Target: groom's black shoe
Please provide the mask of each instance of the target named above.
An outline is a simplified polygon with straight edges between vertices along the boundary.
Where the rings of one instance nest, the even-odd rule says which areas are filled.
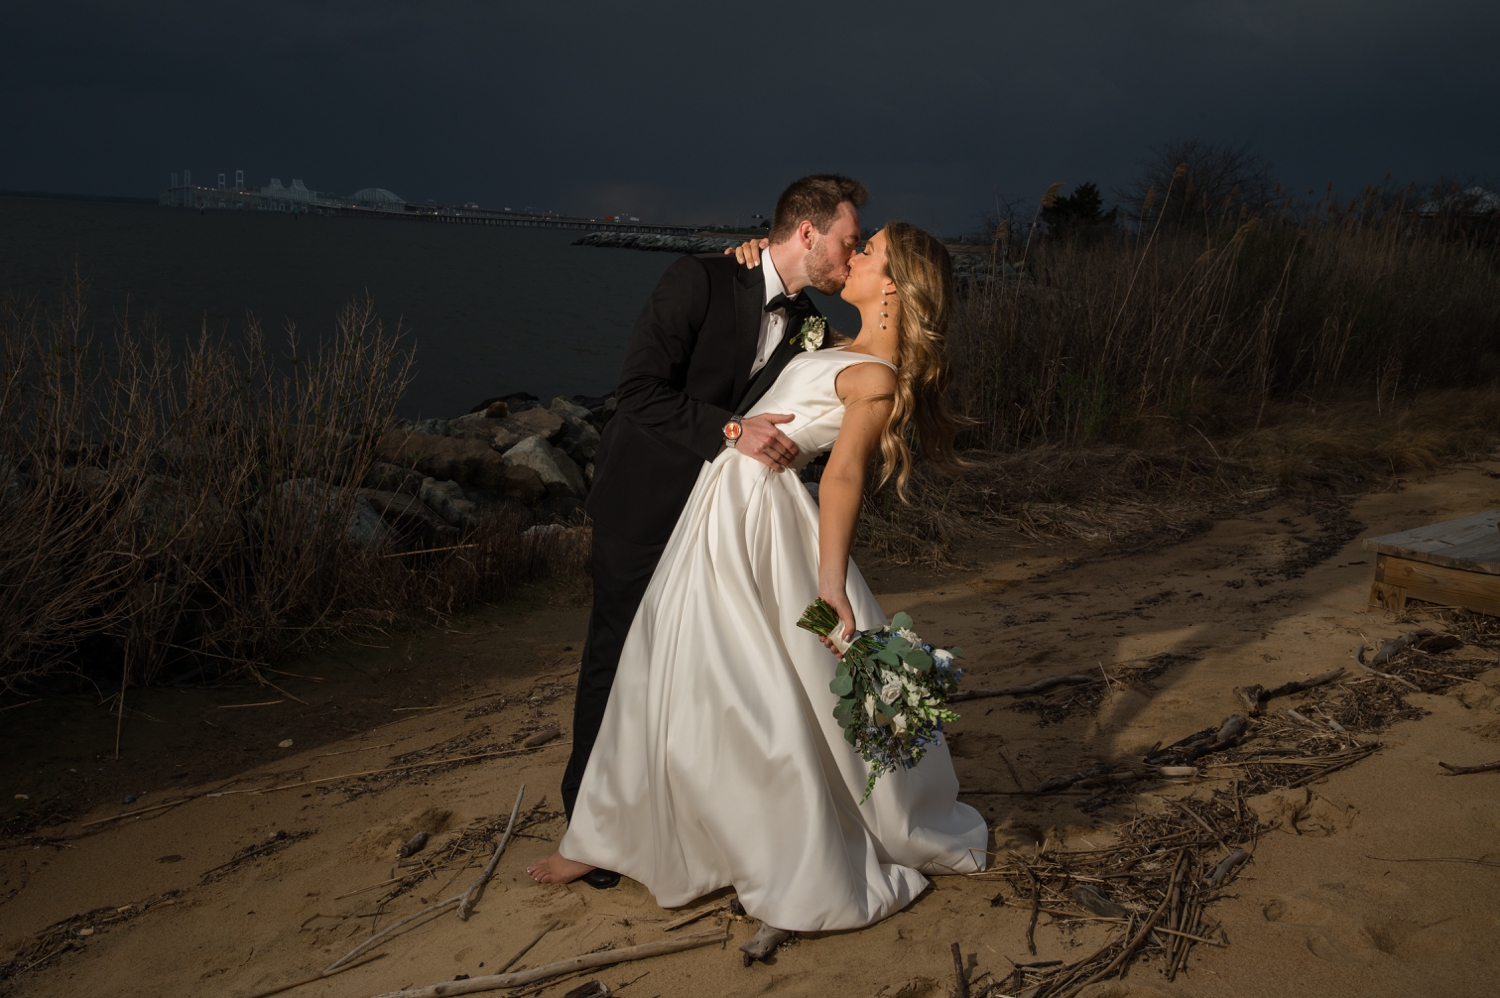
[[[598,890],[608,889],[617,886],[622,876],[617,872],[596,868],[579,879]]]

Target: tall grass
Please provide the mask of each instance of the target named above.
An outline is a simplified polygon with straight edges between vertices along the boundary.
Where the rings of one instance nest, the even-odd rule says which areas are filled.
[[[519,536],[514,523],[494,522],[463,539],[463,547],[442,554],[407,556],[392,537],[349,542],[362,482],[374,462],[374,447],[407,383],[411,358],[366,301],[352,303],[338,317],[333,334],[309,351],[289,329],[284,343],[273,345],[253,317],[235,340],[207,335],[175,355],[153,328],[122,320],[107,338],[91,337],[84,288],[78,284],[66,301],[51,310],[15,297],[0,302],[0,496],[5,528],[0,534],[0,682],[6,685],[66,665],[131,683],[203,666],[254,669],[340,635],[438,618],[532,573],[555,553]]]
[[[995,451],[1037,444],[1075,445],[1160,439],[1163,420],[1180,435],[1212,437],[1254,429],[1277,404],[1300,400],[1311,410],[1361,397],[1383,412],[1430,390],[1488,385],[1500,375],[1500,272],[1492,249],[1458,231],[1417,219],[1399,199],[1393,205],[1373,191],[1357,202],[1327,204],[1297,220],[1281,209],[1256,218],[1226,217],[1205,209],[1197,223],[1163,227],[1144,204],[1137,216],[1148,219],[1107,239],[1043,239],[1005,248],[1013,264],[1025,253],[1020,277],[996,265],[992,280],[975,282],[960,308],[950,341],[957,378],[951,400],[972,422],[966,444]]]
[[[910,506],[885,493],[867,497],[859,538],[871,551],[900,561],[951,565],[976,540],[1000,530],[1120,541],[1188,526],[1216,504],[1239,510],[1245,493],[1348,491],[1491,452],[1500,436],[1500,278],[1493,218],[1419,216],[1410,209],[1419,198],[1372,189],[1351,203],[1327,200],[1305,212],[1279,201],[1257,217],[1200,203],[1198,216],[1163,218],[1161,191],[1150,191],[1121,227],[1072,239],[1039,235],[1035,213],[1011,205],[1014,218],[998,224],[981,276],[966,283],[948,341],[955,374],[949,402],[967,422],[958,438],[970,467],[957,481],[918,474]]]

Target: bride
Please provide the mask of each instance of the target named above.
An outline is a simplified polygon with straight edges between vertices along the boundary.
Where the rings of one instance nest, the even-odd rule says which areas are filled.
[[[598,867],[617,871],[645,885],[663,907],[676,907],[728,886],[763,927],[748,953],[761,957],[791,931],[851,929],[869,925],[905,907],[927,886],[923,873],[972,872],[983,868],[988,830],[978,811],[957,801],[958,784],[946,745],[934,746],[916,767],[884,775],[862,805],[868,769],[831,715],[838,699],[828,690],[834,663],[797,621],[815,596],[835,608],[847,634],[887,623],[880,607],[849,557],[868,464],[878,449],[883,477],[904,491],[912,467],[908,436],[938,465],[952,465],[953,425],[942,404],[949,373],[944,344],[953,298],[950,257],[939,241],[908,223],[890,223],[853,258],[842,296],[861,313],[860,333],[848,346],[804,352],[791,361],[752,412],[794,414],[781,428],[801,450],[796,468],[831,448],[816,504],[796,476],[779,474],[729,447],[705,465],[650,583],[625,643],[596,746],[587,767],[569,828],[554,855],[527,869],[540,882],[570,882]]]

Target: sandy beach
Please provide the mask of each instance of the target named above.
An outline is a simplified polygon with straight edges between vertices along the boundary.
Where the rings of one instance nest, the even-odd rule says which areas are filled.
[[[5,713],[6,805],[49,801],[72,816],[5,841],[0,854],[0,993],[22,996],[251,995],[310,976],[397,920],[462,891],[477,874],[523,783],[520,830],[470,919],[446,911],[378,944],[379,959],[285,993],[302,998],[354,998],[496,972],[547,925],[554,925],[515,964],[526,967],[726,926],[728,942],[560,978],[524,992],[560,996],[594,978],[630,998],[703,995],[946,996],[955,985],[953,942],[976,984],[1008,977],[1012,962],[1071,960],[1105,941],[1112,923],[1041,914],[1027,953],[1031,904],[1005,879],[942,877],[906,911],[863,931],[798,938],[767,963],[742,968],[737,948],[756,927],[722,910],[679,930],[643,887],[627,881],[614,890],[532,884],[523,866],[550,852],[564,829],[556,790],[568,754],[572,686],[587,619],[587,588],[575,582],[541,587],[443,630],[369,647],[347,643],[266,677],[277,685],[132,691],[116,762],[114,715],[57,697]],[[1103,669],[1102,695],[1040,712],[1009,696],[964,702],[950,736],[961,786],[991,823],[996,854],[1104,847],[1133,816],[1161,811],[1169,798],[1205,798],[1234,774],[1205,765],[1191,778],[1142,783],[1078,807],[1084,793],[1027,796],[1044,781],[1107,760],[1137,759],[1240,710],[1234,687],[1304,679],[1353,662],[1354,650],[1442,620],[1416,611],[1404,622],[1366,606],[1374,561],[1359,539],[1500,507],[1500,462],[1485,462],[1341,500],[1246,499],[1243,510],[1124,556],[1097,541],[1008,538],[971,553],[975,569],[941,574],[866,561],[864,569],[888,614],[905,609],[928,640],[964,647],[970,689]],[[1500,650],[1471,642],[1433,658],[1432,670],[1470,672],[1440,693],[1405,695],[1416,717],[1356,738],[1381,746],[1365,759],[1300,788],[1250,799],[1265,828],[1230,890],[1207,909],[1206,935],[1171,982],[1154,959],[1084,992],[1098,996],[1477,995],[1500,974],[1500,773],[1447,777],[1437,763],[1472,765],[1500,759],[1500,671],[1476,671]],[[403,861],[397,847],[425,830],[426,848]],[[560,735],[531,748],[523,743],[552,726]]]

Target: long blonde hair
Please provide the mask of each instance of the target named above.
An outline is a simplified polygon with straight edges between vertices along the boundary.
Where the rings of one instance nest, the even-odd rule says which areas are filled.
[[[909,223],[891,222],[884,227],[887,241],[887,274],[896,286],[897,372],[891,412],[880,441],[883,464],[879,486],[894,478],[898,494],[904,502],[913,464],[911,441],[914,437],[918,452],[942,471],[953,473],[960,467],[952,448],[956,427],[944,400],[952,376],[946,349],[946,336],[953,308],[954,287],[950,254],[938,239]]]

